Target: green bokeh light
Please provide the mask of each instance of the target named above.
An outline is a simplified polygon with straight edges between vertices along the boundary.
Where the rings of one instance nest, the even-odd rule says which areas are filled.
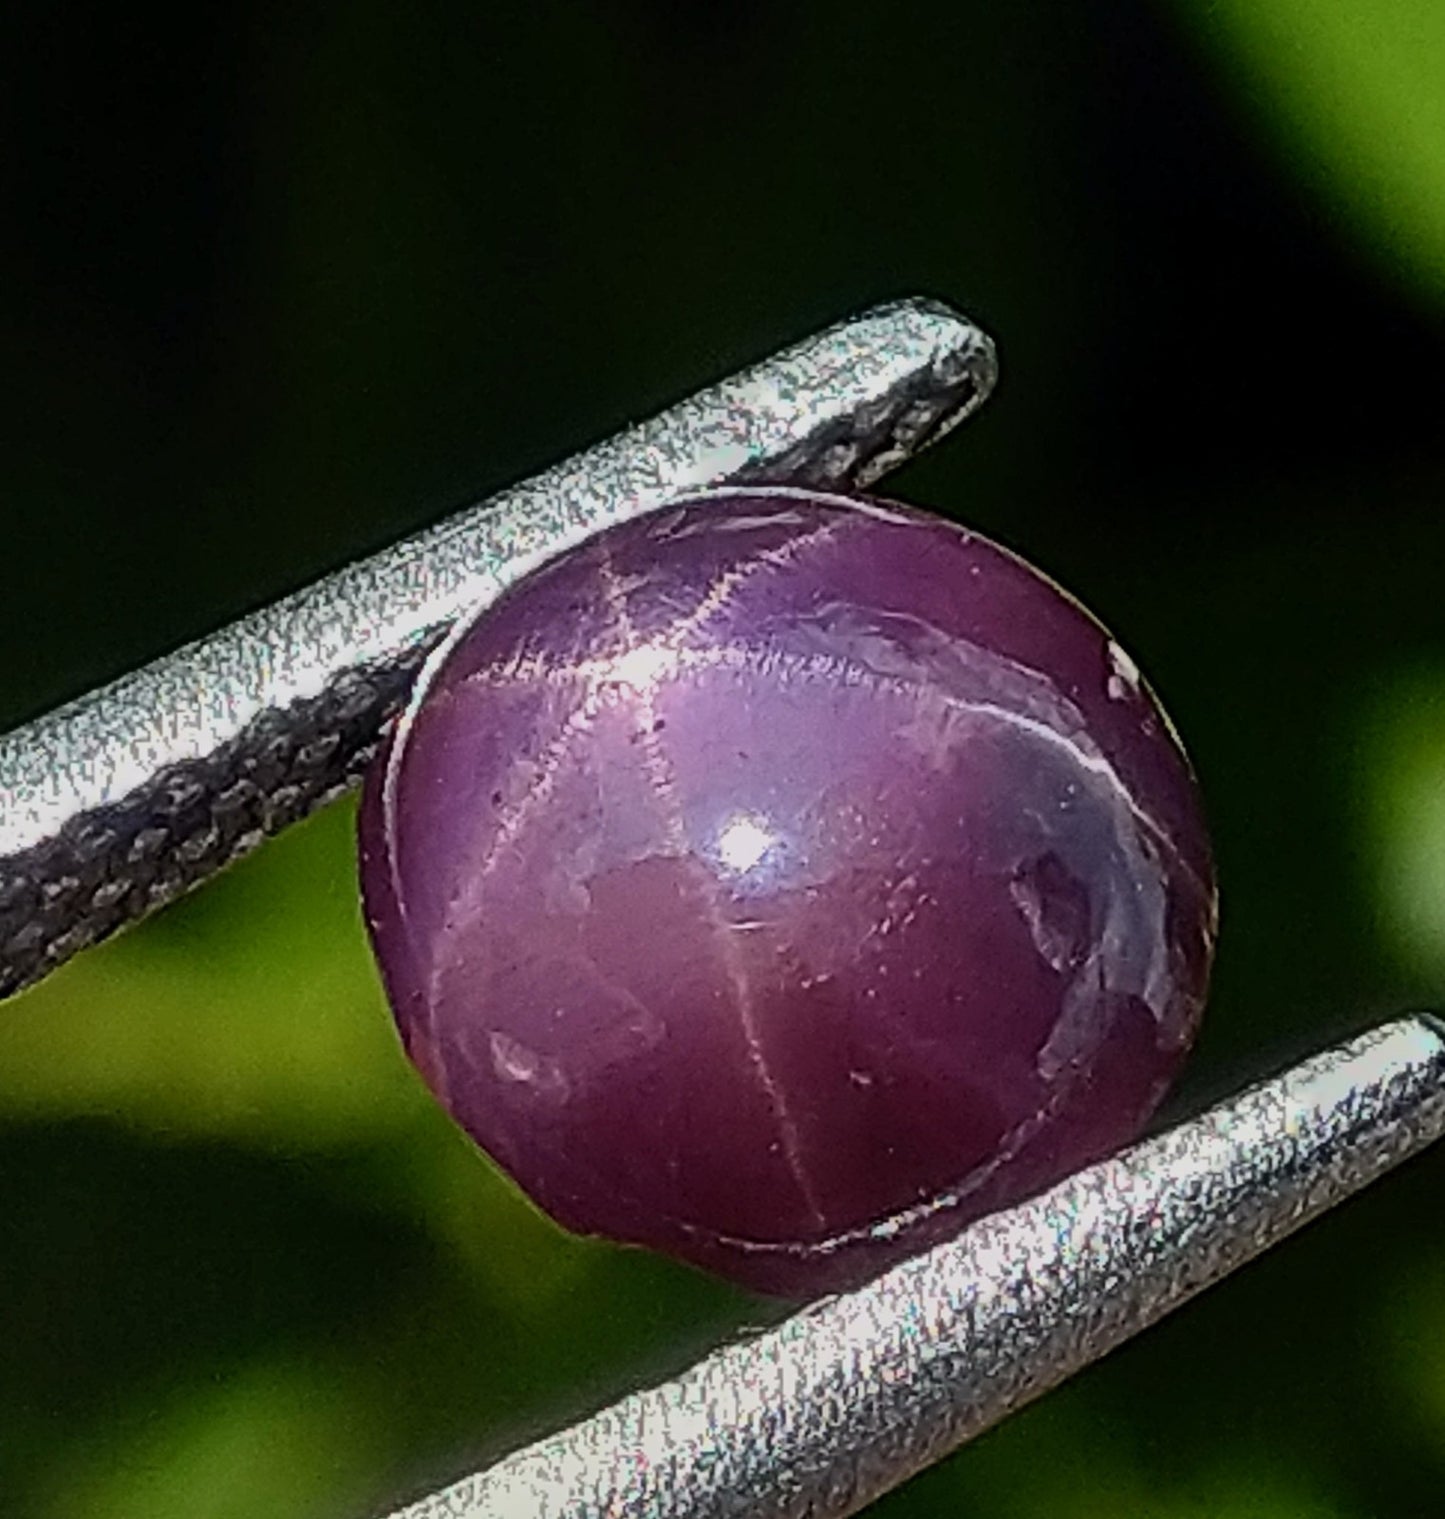
[[[1215,0],[1210,4],[1182,3],[1178,12],[1226,61],[1229,81],[1287,153],[1295,172],[1350,217],[1360,238],[1393,277],[1408,281],[1437,301],[1445,301],[1445,8],[1435,0]]]
[[[1358,793],[1367,800],[1367,845],[1377,925],[1384,949],[1425,993],[1445,991],[1445,669],[1426,669],[1381,680],[1363,722],[1358,754]]]

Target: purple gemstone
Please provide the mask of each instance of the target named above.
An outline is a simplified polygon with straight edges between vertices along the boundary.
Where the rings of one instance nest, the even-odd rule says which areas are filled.
[[[1210,852],[1189,767],[1132,663],[1085,611],[1035,571],[987,540],[915,511],[777,487],[711,493],[609,531],[541,568],[472,624],[434,665],[368,785],[361,823],[364,898],[378,956],[407,1051],[447,1109],[540,1205],[568,1227],[666,1250],[758,1289],[803,1297],[847,1285],[1131,1140],[1154,1109],[1192,1041],[1206,990],[1216,913]]]

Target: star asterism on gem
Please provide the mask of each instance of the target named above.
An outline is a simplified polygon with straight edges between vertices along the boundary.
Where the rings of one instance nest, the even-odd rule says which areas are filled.
[[[1135,1138],[1180,1065],[1198,1025],[1212,956],[1216,910],[1210,853],[1192,776],[1177,741],[1133,663],[1080,606],[1026,564],[981,537],[917,511],[780,487],[711,492],[605,532],[538,570],[481,615],[431,668],[368,781],[361,821],[363,897],[380,965],[407,1052],[455,1119],[543,1207],[569,1228],[661,1249],[762,1290],[804,1297],[847,1285]]]

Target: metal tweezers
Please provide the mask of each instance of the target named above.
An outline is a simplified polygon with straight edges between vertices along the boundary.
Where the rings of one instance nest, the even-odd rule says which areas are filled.
[[[639,1393],[393,1514],[390,1519],[722,1519],[726,1516],[832,1519],[858,1510],[1128,1338],[1445,1133],[1445,1024],[1423,1014],[1394,1021],[1318,1055],[895,1268],[860,1290],[812,1304],[771,1331],[724,1346],[670,1382]],[[357,780],[422,662],[458,616],[483,606],[536,565],[599,530],[701,486],[759,480],[863,488],[967,417],[986,400],[997,374],[993,343],[971,322],[939,304],[911,299],[881,307],[815,335],[501,494],[0,739],[0,996],[37,981],[73,954],[188,889]]]

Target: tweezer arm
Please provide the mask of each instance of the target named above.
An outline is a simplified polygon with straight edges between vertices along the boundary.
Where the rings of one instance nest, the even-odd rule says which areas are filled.
[[[1445,1027],[1425,1017],[1397,1021],[1318,1056],[1183,1125],[1075,1176],[1018,1208],[982,1221],[956,1239],[891,1271],[860,1291],[825,1301],[764,1336],[721,1349],[672,1382],[640,1393],[390,1517],[398,1519],[833,1519],[849,1515],[1108,1351],[1445,1132]]]
[[[188,889],[260,841],[330,799],[358,778],[426,653],[460,613],[485,604],[527,570],[600,529],[696,487],[763,478],[826,485],[866,485],[971,413],[987,397],[995,376],[994,346],[973,324],[938,304],[905,300],[824,331],[494,498],[0,739],[0,997],[38,979],[77,951]]]

